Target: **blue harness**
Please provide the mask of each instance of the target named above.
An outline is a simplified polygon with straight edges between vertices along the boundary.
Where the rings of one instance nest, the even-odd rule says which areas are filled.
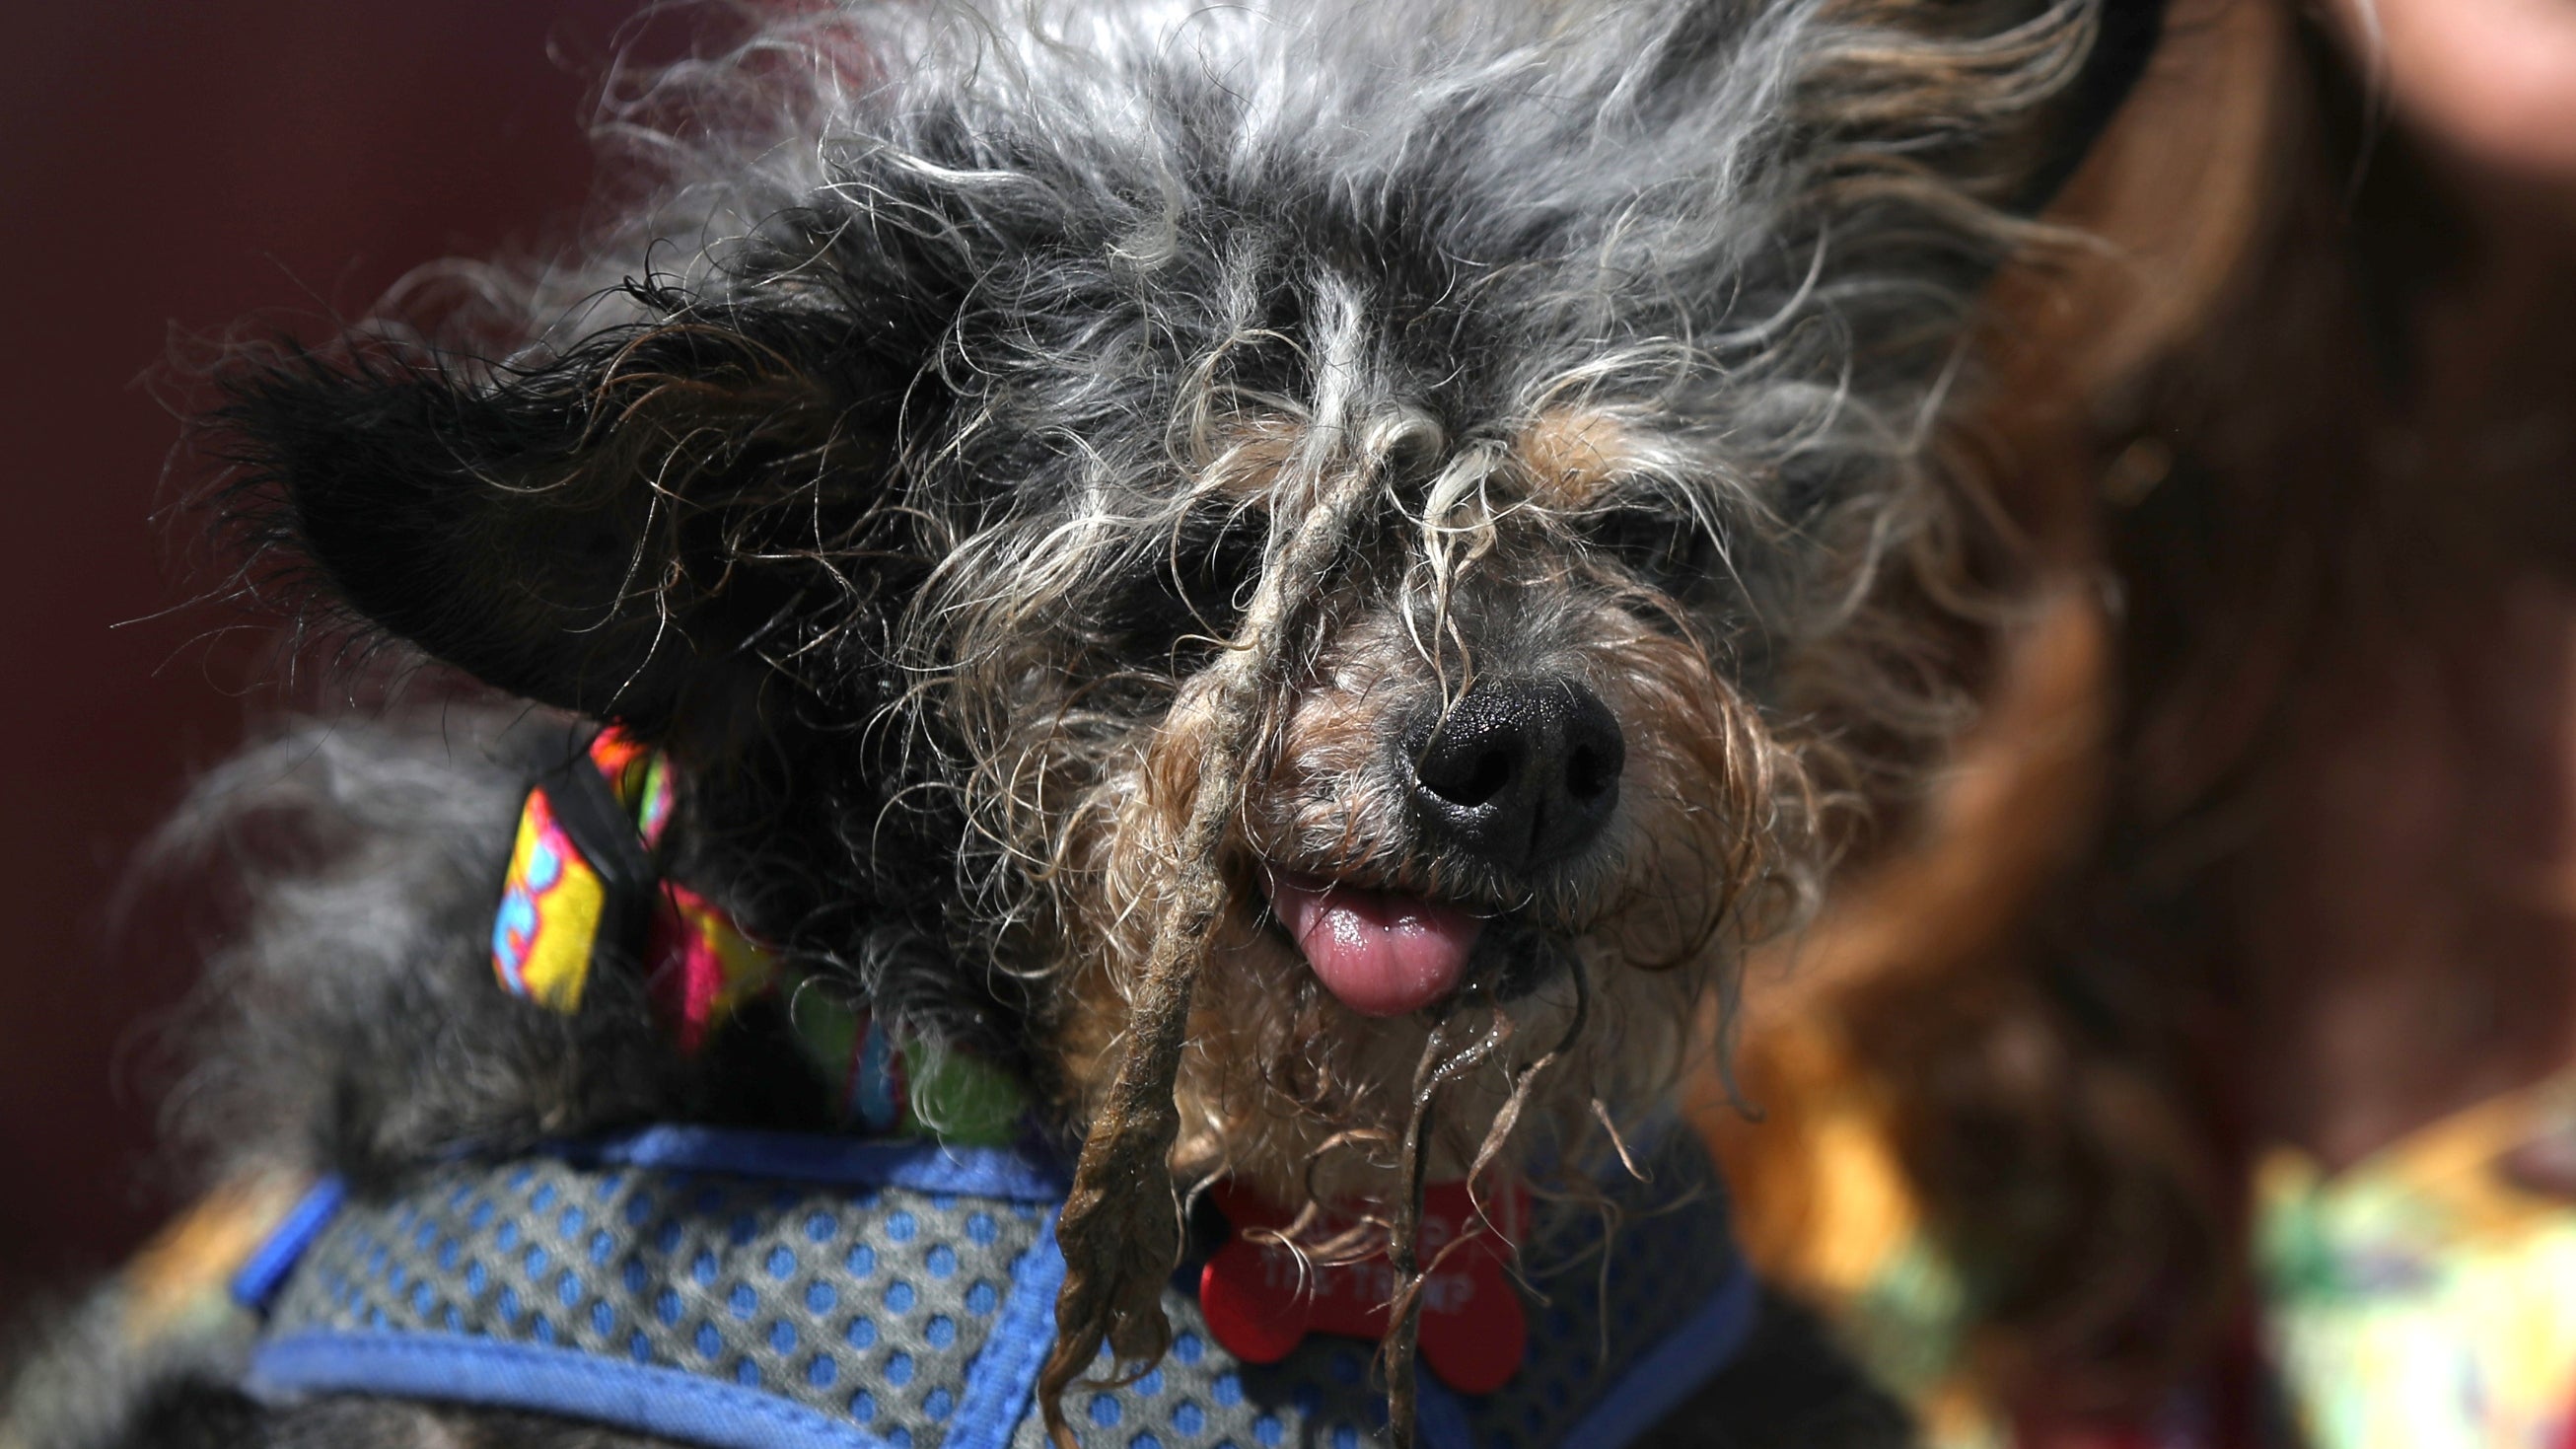
[[[424,1167],[385,1197],[359,1196],[328,1180],[304,1200],[241,1272],[234,1293],[266,1316],[244,1386],[265,1401],[343,1392],[547,1412],[714,1449],[1044,1449],[1033,1394],[1065,1266],[1052,1236],[1063,1176],[1020,1152],[939,1144],[665,1126],[498,1160],[463,1158]],[[1523,1368],[1498,1392],[1469,1398],[1421,1376],[1420,1438],[1433,1449],[1615,1449],[1657,1423],[1734,1355],[1757,1312],[1755,1280],[1730,1245],[1722,1190],[1695,1139],[1668,1132],[1643,1183],[1621,1174],[1603,1184],[1621,1221],[1613,1233],[1593,1207],[1543,1214],[1518,1257],[1532,1336]],[[1379,1439],[1386,1411],[1368,1371],[1374,1344],[1316,1335],[1276,1365],[1239,1362],[1215,1341],[1198,1311],[1187,1272],[1164,1293],[1174,1346],[1158,1369],[1123,1387],[1074,1386],[1066,1410],[1084,1443],[1128,1449],[1268,1449],[1287,1444],[1353,1449]]]

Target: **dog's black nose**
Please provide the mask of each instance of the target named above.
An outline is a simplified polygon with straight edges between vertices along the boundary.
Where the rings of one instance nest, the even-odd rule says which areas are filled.
[[[1417,726],[1404,742],[1413,773],[1413,793],[1420,816],[1434,835],[1506,869],[1527,869],[1571,856],[1595,839],[1616,806],[1626,750],[1617,720],[1596,694],[1572,678],[1552,676],[1479,683],[1452,709]]]

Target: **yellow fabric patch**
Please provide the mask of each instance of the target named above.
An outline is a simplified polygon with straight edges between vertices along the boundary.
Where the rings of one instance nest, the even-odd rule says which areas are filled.
[[[605,887],[560,826],[544,790],[531,790],[520,821],[493,933],[494,970],[507,990],[559,1011],[570,1012],[579,1007],[605,902]]]

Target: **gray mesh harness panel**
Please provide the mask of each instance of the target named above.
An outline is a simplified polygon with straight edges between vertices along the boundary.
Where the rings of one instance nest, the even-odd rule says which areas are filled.
[[[893,1445],[937,1445],[966,1373],[1004,1302],[1012,1263],[1038,1239],[1041,1213],[1033,1204],[967,1200],[888,1187],[844,1191],[648,1169],[581,1170],[560,1159],[535,1158],[506,1167],[462,1163],[434,1170],[390,1202],[352,1202],[316,1243],[274,1310],[271,1331],[441,1332],[566,1348],[687,1371],[780,1395],[869,1429]]]
[[[664,1166],[607,1166],[542,1155],[428,1167],[388,1198],[349,1201],[319,1230],[274,1295],[251,1386],[270,1397],[314,1390],[368,1391],[587,1414],[648,1432],[724,1446],[832,1444],[842,1449],[1046,1449],[1027,1390],[1049,1331],[1060,1265],[1040,1203],[895,1186],[779,1181]],[[1595,1448],[1599,1412],[1640,1387],[1622,1376],[1660,1347],[1701,1332],[1740,1275],[1711,1166],[1686,1133],[1673,1133],[1651,1166],[1651,1182],[1605,1181],[1610,1206],[1545,1210],[1520,1259],[1533,1337],[1524,1367],[1501,1391],[1469,1400],[1449,1393],[1424,1369],[1423,1437],[1438,1449]],[[1165,1292],[1174,1346],[1157,1370],[1123,1387],[1076,1386],[1065,1403],[1082,1443],[1124,1449],[1356,1449],[1381,1442],[1385,1413],[1370,1342],[1317,1334],[1277,1365],[1246,1365],[1215,1341],[1190,1291],[1194,1270]],[[314,1358],[408,1364],[385,1379],[342,1366],[316,1376]],[[696,1418],[672,1419],[657,1403],[697,1399]],[[1000,1409],[988,1422],[964,1408],[980,1395]],[[1705,1365],[1686,1383],[1645,1387],[1668,1398],[1706,1375]]]

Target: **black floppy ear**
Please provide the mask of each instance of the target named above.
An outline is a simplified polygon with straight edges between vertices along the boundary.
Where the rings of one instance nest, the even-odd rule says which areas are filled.
[[[300,350],[226,375],[222,413],[270,545],[313,574],[350,612],[505,691],[584,713],[644,724],[668,722],[701,696],[750,678],[760,656],[784,657],[867,605],[903,560],[901,511],[887,507],[895,425],[913,369],[878,338],[819,308],[704,307],[656,290],[634,289],[648,319],[599,333],[570,350],[530,364],[475,367],[363,346],[334,362]]]

